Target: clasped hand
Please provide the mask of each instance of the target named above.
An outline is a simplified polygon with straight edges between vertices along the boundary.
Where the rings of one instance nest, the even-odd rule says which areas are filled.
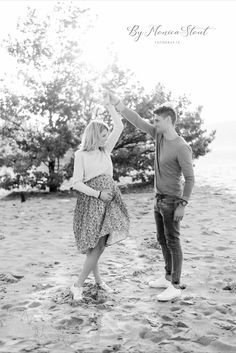
[[[103,104],[106,105],[112,105],[116,104],[119,100],[113,93],[109,91],[105,91],[103,94]]]
[[[101,193],[100,198],[102,201],[107,202],[111,201],[113,198],[113,193],[108,189],[104,189]]]

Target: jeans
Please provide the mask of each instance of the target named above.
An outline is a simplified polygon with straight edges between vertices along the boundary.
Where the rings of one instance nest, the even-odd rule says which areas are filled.
[[[161,247],[165,263],[166,278],[171,276],[171,283],[177,285],[180,283],[180,279],[183,259],[180,241],[180,222],[174,221],[174,212],[178,205],[178,198],[169,196],[157,195],[155,199],[154,209],[154,213],[157,231],[157,239]]]

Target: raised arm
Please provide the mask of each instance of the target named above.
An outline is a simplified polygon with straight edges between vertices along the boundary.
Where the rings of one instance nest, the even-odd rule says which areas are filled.
[[[105,149],[109,152],[111,152],[115,146],[121,134],[124,127],[124,126],[121,120],[121,115],[117,113],[117,112],[113,105],[109,104],[106,107],[110,114],[113,121],[113,129],[110,135],[107,140],[106,144],[105,145]]]
[[[114,94],[109,92],[110,101],[114,106],[117,111],[121,113],[123,117],[136,127],[147,133],[153,138],[155,138],[156,132],[154,125],[151,124],[145,121],[139,114],[132,110],[126,107]]]

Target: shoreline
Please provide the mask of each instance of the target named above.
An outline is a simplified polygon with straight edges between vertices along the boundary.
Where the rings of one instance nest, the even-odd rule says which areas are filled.
[[[78,193],[74,190],[60,190],[56,192],[51,193],[48,191],[40,191],[32,190],[30,191],[13,191],[8,194],[4,196],[0,197],[0,201],[10,201],[14,200],[21,199],[21,195],[23,194],[26,200],[33,198],[51,199],[58,198],[76,198]],[[147,193],[154,194],[154,190],[153,185],[149,183],[145,184],[135,184],[131,184],[119,185],[120,190],[122,195],[129,194],[139,194]],[[202,183],[198,185],[195,185],[193,190],[192,195],[197,192],[204,190],[207,192],[217,195],[215,196],[224,194],[231,197],[236,198],[236,194],[233,192],[229,192],[229,188],[209,185],[208,183]]]
[[[2,200],[4,201],[17,199],[16,198],[21,198],[21,194],[23,194],[28,198],[41,197],[46,198],[67,197],[77,197],[77,192],[74,190],[59,190],[55,192],[50,193],[49,191],[29,190],[31,191],[23,190],[15,190],[13,191],[8,193],[7,195],[0,197],[0,201]],[[131,184],[126,184],[118,185],[119,188],[122,194],[137,193],[141,193],[150,191],[151,193],[153,190],[153,185],[150,183],[129,183]]]

